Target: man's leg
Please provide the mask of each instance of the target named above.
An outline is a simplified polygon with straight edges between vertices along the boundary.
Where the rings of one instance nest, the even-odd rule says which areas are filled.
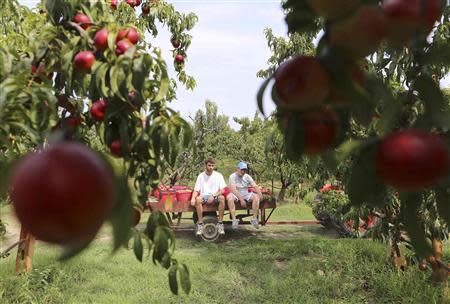
[[[200,196],[199,195],[196,199],[196,207],[198,219],[198,223],[201,224],[203,223],[203,204],[203,198]]]
[[[195,201],[198,219],[197,224],[197,228],[196,235],[201,235],[203,231],[203,205],[202,207],[203,201],[203,197],[201,196],[197,196]]]
[[[223,223],[224,210],[225,202],[223,195],[221,195],[215,199],[218,201],[215,201],[219,204],[218,208],[219,212],[219,220],[217,224],[217,227],[219,234],[225,234]],[[215,198],[211,195],[212,196],[208,197],[208,203],[210,204],[214,202]]]
[[[223,222],[224,213],[225,205],[225,199],[223,195],[219,195],[218,198],[218,204],[219,218],[219,222]]]
[[[195,209],[197,209],[197,215],[198,219],[197,224],[197,231],[194,233],[197,235],[202,235],[203,231],[203,196],[200,196],[200,195],[195,198]]]
[[[252,207],[253,217],[254,219],[258,219],[259,211],[259,204],[260,200],[258,195],[254,194],[252,196]]]
[[[232,219],[232,229],[234,229],[234,230],[238,229],[239,222],[236,217],[236,210],[235,206],[236,200],[237,199],[235,195],[231,193],[227,196],[227,202],[228,206]]]
[[[259,208],[259,196],[253,193],[250,198],[250,199],[252,203],[252,208],[253,218],[251,221],[252,226],[258,229],[260,228],[259,221],[258,222]]]
[[[230,192],[227,197],[227,202],[230,213],[233,221],[237,220],[236,219],[235,199],[234,197]]]

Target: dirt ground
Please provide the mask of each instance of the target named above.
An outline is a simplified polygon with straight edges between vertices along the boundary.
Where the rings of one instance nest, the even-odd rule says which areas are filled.
[[[228,242],[236,239],[250,237],[266,240],[273,239],[309,238],[310,237],[325,237],[333,239],[340,237],[335,231],[326,229],[320,225],[314,224],[310,225],[272,225],[264,226],[259,229],[256,229],[249,225],[240,225],[238,230],[232,230],[229,228],[225,227],[226,234],[220,237],[216,242]],[[182,224],[180,228],[175,228],[174,231],[176,238],[181,239],[195,239],[197,238],[194,233],[195,226],[192,224]]]
[[[20,232],[20,224],[17,220],[12,209],[6,206],[0,208],[0,218],[6,226],[6,234],[2,237],[0,237],[0,252],[8,247],[15,242],[19,240]]]
[[[338,234],[334,231],[325,229],[320,225],[312,224],[310,225],[269,225],[256,229],[249,225],[240,225],[238,230],[231,230],[226,225],[226,234],[220,237],[216,242],[228,242],[234,239],[249,237],[254,237],[260,239],[269,239],[319,237],[338,238]],[[0,208],[0,217],[6,225],[6,234],[0,240],[0,252],[19,240],[20,230],[20,224],[15,217],[12,209],[7,206]],[[192,221],[187,220],[183,220],[179,227],[174,228],[174,232],[177,239],[201,239],[194,235],[195,226]],[[111,235],[111,229],[106,224],[96,237],[103,240],[110,239]],[[145,223],[140,223],[137,228],[142,230],[145,229]]]

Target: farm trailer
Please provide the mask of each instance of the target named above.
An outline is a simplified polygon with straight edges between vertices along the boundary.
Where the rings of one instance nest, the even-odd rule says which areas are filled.
[[[150,196],[147,202],[147,206],[151,211],[159,211],[166,214],[170,224],[175,228],[180,226],[181,219],[192,219],[194,223],[197,223],[197,213],[195,207],[191,205],[190,200],[177,200],[176,193],[161,195],[160,199]],[[219,236],[217,225],[218,220],[217,216],[218,208],[218,203],[208,203],[203,205],[203,219],[204,229],[201,237],[205,240],[211,241],[216,240]],[[260,223],[262,226],[266,225],[276,207],[276,202],[275,198],[263,195],[263,199],[260,201],[259,208],[259,215]],[[238,202],[236,205],[237,214],[236,215],[240,225],[245,224],[250,224],[250,221],[243,220],[251,215],[250,211],[251,209],[251,203],[247,202],[247,206],[244,208]],[[192,213],[192,217],[181,217],[187,213]],[[175,215],[173,219],[177,219],[176,224],[172,220],[171,213]],[[231,221],[224,221],[224,224],[231,224]],[[229,210],[228,209],[227,203],[225,203],[225,211]],[[266,210],[270,210],[271,211],[267,214]],[[224,214],[229,216],[229,213]]]

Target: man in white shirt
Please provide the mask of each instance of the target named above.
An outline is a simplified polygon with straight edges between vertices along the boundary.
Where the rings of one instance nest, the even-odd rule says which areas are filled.
[[[237,166],[236,172],[230,175],[229,180],[229,184],[230,192],[226,198],[232,219],[232,228],[237,230],[238,226],[238,221],[236,218],[235,206],[235,202],[239,201],[242,207],[246,208],[247,202],[252,202],[252,208],[253,218],[250,223],[257,229],[260,227],[258,219],[259,207],[259,203],[262,198],[262,194],[260,189],[253,179],[250,175],[246,173],[248,167],[245,162],[239,162]],[[248,191],[249,186],[251,186],[256,190],[256,194]]]
[[[223,221],[225,205],[225,199],[222,194],[226,185],[222,174],[214,170],[215,164],[213,159],[209,158],[205,161],[205,171],[198,175],[191,200],[191,205],[196,207],[198,218],[196,235],[201,235],[203,231],[203,204],[208,203],[218,203],[219,217],[218,226],[217,226],[219,234],[225,234],[224,230]]]

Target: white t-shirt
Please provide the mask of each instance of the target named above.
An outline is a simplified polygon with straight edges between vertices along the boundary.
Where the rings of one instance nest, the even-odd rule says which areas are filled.
[[[230,185],[234,184],[235,185],[237,190],[241,195],[242,196],[247,196],[248,194],[248,187],[252,185],[254,182],[253,178],[249,175],[248,174],[244,174],[241,178],[236,172],[232,174],[231,174],[229,178],[229,183]]]
[[[203,172],[198,175],[194,189],[194,190],[198,192],[202,195],[206,195],[213,194],[226,187],[226,185],[223,177],[222,174],[218,173],[217,171],[213,171],[212,175],[207,175],[206,172]]]

